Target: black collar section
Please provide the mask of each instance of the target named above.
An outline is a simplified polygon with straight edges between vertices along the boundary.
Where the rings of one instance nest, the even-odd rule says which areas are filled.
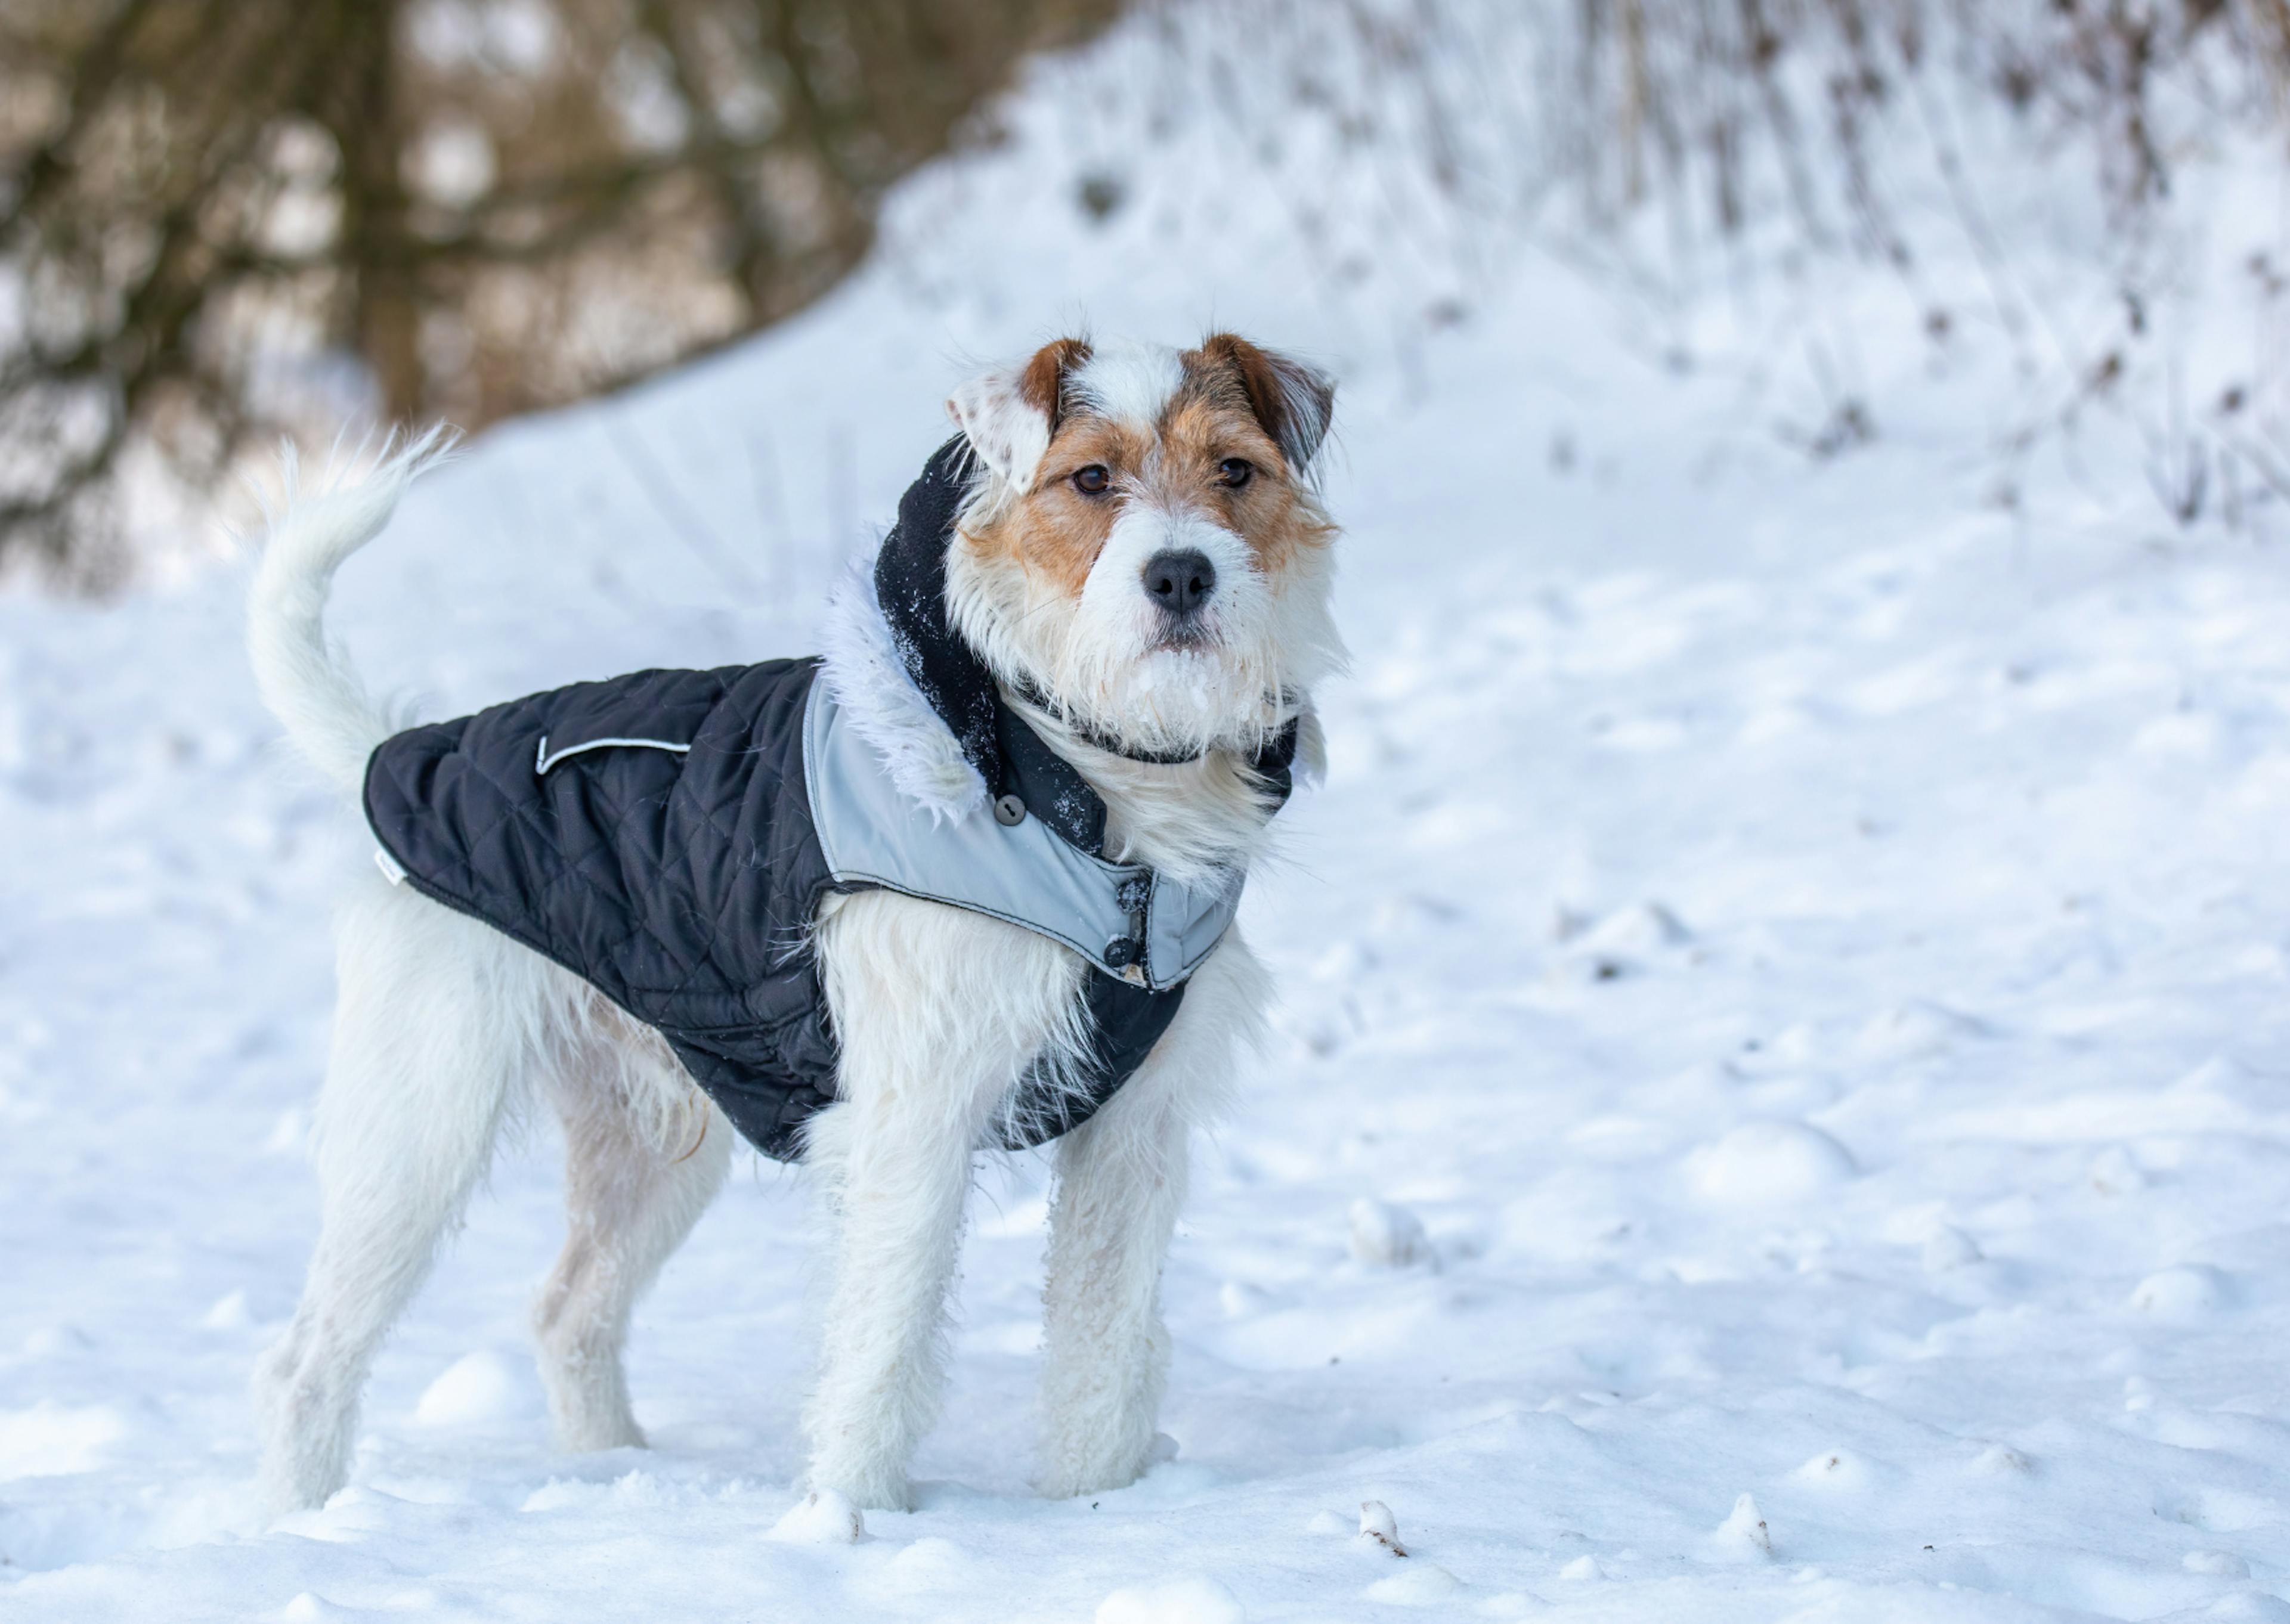
[[[874,568],[877,598],[909,675],[953,734],[967,759],[984,779],[990,799],[1008,792],[997,735],[998,695],[983,662],[951,631],[946,605],[948,548],[965,486],[966,443],[958,436],[939,448],[900,500],[898,521],[884,540]]]
[[[1208,752],[1204,748],[1189,751],[1159,752],[1138,749],[1061,711],[1061,708],[1021,676],[1011,682],[1011,686],[1024,701],[1054,716],[1076,737],[1092,748],[1145,764],[1167,765],[1189,764],[1201,759]]]
[[[1101,796],[1004,701],[988,668],[950,627],[946,604],[948,549],[965,488],[966,443],[958,436],[940,447],[900,501],[898,521],[884,540],[874,569],[877,596],[907,671],[984,780],[989,800],[1013,794],[1072,846],[1101,858],[1107,812]],[[1250,763],[1277,809],[1290,797],[1301,721],[1294,717]],[[1171,765],[1199,756],[1141,754],[1077,729],[1085,741],[1139,761]],[[1029,700],[1054,709],[1029,692]]]
[[[1029,813],[1042,818],[1066,843],[1088,854],[1102,857],[1107,815],[1104,802],[1069,764],[1051,748],[1036,730],[997,697],[997,736],[1008,772],[1007,789],[1020,797]]]

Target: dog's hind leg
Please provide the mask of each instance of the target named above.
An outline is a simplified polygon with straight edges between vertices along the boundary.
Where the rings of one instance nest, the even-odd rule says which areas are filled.
[[[363,1388],[376,1348],[429,1272],[441,1237],[454,1226],[486,1165],[540,1020],[542,962],[485,928],[402,889],[374,888],[345,908],[339,938],[340,990],[327,1075],[316,1117],[313,1150],[322,1193],[322,1229],[300,1304],[287,1332],[260,1360],[254,1386],[263,1445],[260,1490],[272,1513],[320,1505],[347,1481]]]
[[[622,1038],[557,1078],[553,1092],[566,1138],[568,1233],[566,1244],[541,1292],[533,1316],[540,1365],[558,1444],[570,1451],[591,1451],[645,1443],[630,1408],[622,1356],[632,1307],[721,1188],[731,1161],[734,1132],[668,1052],[611,1016]]]
[[[1171,1352],[1158,1299],[1164,1259],[1186,1190],[1189,1133],[1220,1110],[1231,1076],[1236,1043],[1256,1031],[1267,988],[1264,973],[1235,932],[1194,975],[1175,1020],[1142,1067],[1101,1111],[1059,1142],[1045,1287],[1041,1441],[1037,1487],[1059,1499],[1128,1484],[1149,1465]]]

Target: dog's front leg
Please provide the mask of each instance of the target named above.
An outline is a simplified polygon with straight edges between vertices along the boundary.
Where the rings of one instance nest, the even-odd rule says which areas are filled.
[[[860,1507],[905,1509],[912,1505],[907,1471],[914,1449],[937,1417],[944,1384],[946,1300],[955,1266],[972,1164],[972,1138],[962,1132],[919,1133],[908,1089],[861,1083],[852,1099],[816,1118],[811,1156],[829,1180],[832,1255],[817,1379],[803,1419],[811,1456],[806,1486],[838,1490]],[[853,1084],[846,1061],[845,1087]]]
[[[1158,1297],[1163,1262],[1186,1191],[1189,1132],[1215,1114],[1229,1084],[1236,1040],[1253,1034],[1265,997],[1264,974],[1235,933],[1195,976],[1176,1020],[1138,1074],[1091,1120],[1060,1143],[1046,1279],[1041,1443],[1037,1486],[1045,1495],[1060,1498],[1128,1484],[1149,1465],[1171,1355]]]
[[[1148,1464],[1168,1366],[1169,1343],[1159,1306],[1159,1277],[1185,1185],[1187,1124],[1167,1099],[1141,1075],[1092,1121],[1067,1136],[1060,1144],[1046,1280],[1041,1444],[1037,1486],[1045,1496],[1064,1498],[1133,1482]]]
[[[1076,973],[1054,945],[992,919],[883,892],[846,899],[821,927],[821,960],[841,1046],[837,1104],[813,1118],[805,1159],[822,1185],[831,1262],[816,1383],[805,1413],[811,1489],[835,1488],[864,1508],[905,1508],[912,1503],[907,1469],[917,1443],[937,1417],[945,1382],[947,1294],[954,1273],[973,1155],[990,1114],[1069,1001]]]

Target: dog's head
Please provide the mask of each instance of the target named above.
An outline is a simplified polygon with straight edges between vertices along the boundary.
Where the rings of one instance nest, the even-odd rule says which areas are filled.
[[[1252,749],[1284,724],[1304,693],[1343,658],[1329,610],[1333,528],[1316,493],[1312,468],[1329,426],[1333,385],[1322,372],[1221,332],[1191,349],[1066,339],[1045,346],[1023,364],[987,373],[959,388],[948,404],[981,468],[949,550],[949,603],[955,628],[999,678],[1030,685],[1072,720],[1143,750],[1185,752],[1220,745]]]

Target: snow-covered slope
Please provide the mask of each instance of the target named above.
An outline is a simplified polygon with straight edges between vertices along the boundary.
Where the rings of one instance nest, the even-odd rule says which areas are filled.
[[[300,1141],[328,1020],[330,898],[373,878],[353,817],[279,762],[239,652],[241,572],[218,568],[106,608],[0,599],[0,1619],[1178,1620],[1560,1616],[1655,1620],[2290,1618],[2290,561],[2249,530],[2167,529],[2135,463],[2105,451],[2006,509],[1985,445],[2010,381],[2003,345],[1932,345],[1879,276],[1834,290],[1880,429],[1872,444],[1816,461],[1770,432],[1793,409],[1740,304],[1710,300],[1646,322],[1560,260],[1514,243],[1460,303],[1430,276],[1342,292],[1289,228],[1233,199],[1221,226],[1156,212],[1192,171],[1178,150],[1101,229],[1073,213],[1057,131],[1084,120],[1093,80],[1045,74],[1005,148],[917,181],[876,266],[801,322],[636,397],[500,432],[418,491],[391,533],[344,572],[337,622],[371,673],[429,692],[429,714],[645,663],[717,663],[805,649],[823,588],[944,432],[937,404],[968,356],[1021,350],[1070,319],[1183,339],[1212,319],[1318,354],[1342,372],[1343,617],[1357,670],[1326,697],[1332,780],[1291,813],[1288,860],[1251,887],[1245,924],[1285,983],[1277,1043],[1202,1171],[1168,1273],[1173,1457],[1125,1492],[1045,1504],[1024,1491],[1045,1193],[1037,1160],[986,1178],[966,1260],[956,1389],[914,1515],[872,1515],[859,1545],[807,1543],[793,1507],[805,1266],[798,1180],[753,1161],[638,1313],[633,1379],[652,1452],[553,1454],[521,1327],[558,1233],[548,1129],[508,1161],[375,1374],[355,1484],[325,1509],[266,1530],[252,1517],[248,1368],[290,1308],[316,1223]],[[2180,179],[2269,240],[2267,171],[2222,158]],[[1978,304],[1979,272],[1941,260],[1925,294]],[[1406,1557],[1355,1534],[1365,1500],[1388,1506]],[[2080,285],[2030,237],[2030,281]]]

